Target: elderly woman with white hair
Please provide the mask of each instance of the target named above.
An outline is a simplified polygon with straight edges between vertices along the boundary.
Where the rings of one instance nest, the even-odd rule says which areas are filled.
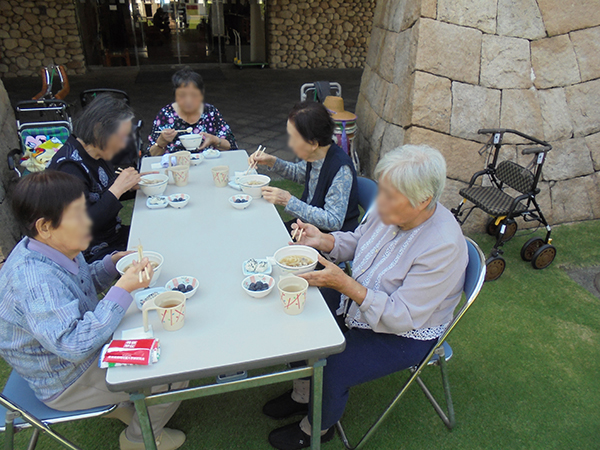
[[[426,146],[405,145],[386,154],[378,164],[375,173],[379,180],[379,190],[376,205],[360,226],[353,232],[322,233],[314,226],[299,221],[292,227],[304,230],[299,244],[308,245],[322,252],[327,258],[320,257],[320,262],[325,266],[323,270],[302,275],[311,285],[320,287],[333,313],[338,317],[346,338],[346,348],[342,353],[329,357],[324,370],[322,424],[322,441],[326,442],[334,436],[334,424],[342,417],[351,387],[406,369],[421,362],[453,317],[453,311],[460,301],[468,259],[467,246],[461,230],[454,217],[439,201],[445,184],[446,164],[441,152]],[[281,419],[300,414],[308,414],[310,380],[294,381],[294,389],[267,403],[262,410],[268,416]],[[310,446],[310,416],[306,415],[302,420],[272,431],[268,438],[271,445],[280,450],[302,449]],[[353,276],[346,275],[335,263],[353,260]]]

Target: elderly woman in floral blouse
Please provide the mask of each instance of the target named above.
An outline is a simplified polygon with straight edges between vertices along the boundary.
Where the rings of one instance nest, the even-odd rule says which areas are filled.
[[[331,310],[341,321],[346,340],[346,350],[328,358],[323,377],[322,441],[333,439],[335,423],[342,417],[351,387],[416,365],[425,357],[452,319],[454,309],[460,301],[468,259],[467,246],[460,227],[450,212],[438,202],[445,184],[446,166],[442,155],[431,147],[407,145],[387,153],[377,166],[376,174],[379,178],[379,191],[376,206],[354,232],[321,233],[316,227],[298,221],[293,227],[305,230],[299,244],[312,246],[329,258],[318,257],[325,269],[302,275],[311,285],[320,287]],[[298,414],[305,415],[304,419],[275,430],[268,436],[270,444],[281,450],[294,450],[310,446],[310,416],[307,417],[310,387],[310,380],[295,380],[294,389],[265,404],[263,411],[268,416],[281,419]],[[348,276],[330,260],[336,262],[353,260],[353,276]]]
[[[221,115],[217,108],[210,104],[204,102],[204,83],[202,77],[187,67],[178,71],[173,75],[172,80],[175,92],[175,102],[162,108],[155,119],[149,139],[149,153],[153,156],[159,156],[165,153],[171,153],[181,150],[186,150],[178,138],[178,131],[191,127],[194,134],[202,134],[204,139],[196,152],[201,151],[208,147],[212,147],[218,150],[224,150],[237,149],[236,140],[230,128]]]

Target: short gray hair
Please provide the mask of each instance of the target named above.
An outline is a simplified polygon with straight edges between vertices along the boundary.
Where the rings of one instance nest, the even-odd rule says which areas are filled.
[[[132,110],[123,99],[117,98],[109,94],[103,94],[96,97],[81,113],[75,120],[74,125],[74,135],[79,138],[87,145],[93,145],[103,151],[111,135],[117,132],[122,122],[134,119],[134,114]]]
[[[424,145],[404,145],[393,150],[384,155],[377,165],[375,172],[376,178],[387,178],[394,187],[402,194],[407,197],[413,207],[431,198],[431,202],[427,209],[433,209],[439,200],[444,189],[446,177],[446,163],[442,154],[434,148]]]

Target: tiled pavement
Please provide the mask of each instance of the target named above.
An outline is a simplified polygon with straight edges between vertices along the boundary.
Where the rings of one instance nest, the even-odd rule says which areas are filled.
[[[286,121],[289,110],[300,99],[300,88],[303,83],[318,80],[338,81],[342,86],[346,109],[354,112],[362,73],[362,69],[263,70],[256,68],[246,68],[242,70],[229,66],[203,65],[194,68],[200,73],[206,73],[206,101],[215,105],[230,125],[237,139],[239,147],[252,151],[260,144],[265,145],[270,153],[289,160],[294,156],[287,146]],[[172,88],[167,75],[175,69],[152,68],[154,76],[146,76],[144,82],[136,83],[137,70],[133,68],[99,68],[81,76],[70,77],[71,91],[66,100],[74,105],[73,110],[78,111],[78,94],[84,89],[104,87],[122,89],[128,93],[137,115],[144,120],[144,137],[148,134],[153,120],[159,109],[173,100]],[[30,97],[40,90],[40,81],[36,78],[4,79],[6,88],[13,103]]]

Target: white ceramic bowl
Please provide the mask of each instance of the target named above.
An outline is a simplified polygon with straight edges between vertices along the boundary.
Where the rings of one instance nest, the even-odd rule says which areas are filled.
[[[166,283],[165,288],[168,291],[178,291],[183,293],[187,299],[191,298],[196,292],[198,290],[199,284],[198,280],[196,278],[189,276],[180,276],[170,280],[170,281]],[[187,286],[191,285],[193,289],[189,291],[184,292],[174,288],[182,284]]]
[[[170,206],[171,206],[178,209],[181,208],[185,207],[189,201],[190,197],[188,194],[173,194],[167,197]],[[173,201],[176,199],[180,199],[183,198],[183,201]]]
[[[167,207],[168,205],[168,200],[166,196],[151,196],[147,198],[146,204],[149,209],[162,209]]]
[[[192,166],[196,166],[200,164],[204,161],[204,155],[201,153],[193,153],[190,158],[190,163]]]
[[[215,159],[220,157],[220,151],[219,151],[215,149],[205,149],[203,153],[205,159]]]
[[[162,174],[148,174],[141,177],[142,180],[154,181],[158,181],[158,182],[150,184],[144,182],[140,182],[139,185],[142,192],[148,197],[153,196],[158,196],[163,194],[167,187],[169,176]]]
[[[148,258],[150,261],[159,264],[154,268],[154,272],[151,280],[149,286],[153,287],[160,276],[162,269],[164,261],[163,257],[160,253],[151,251],[144,251],[143,256]],[[138,253],[134,251],[134,253],[127,255],[122,258],[117,262],[116,267],[117,271],[122,275],[123,275],[126,269],[133,261],[138,259]]]
[[[273,278],[267,275],[258,274],[249,276],[243,280],[242,285],[245,292],[250,296],[254,298],[262,298],[267,296],[272,290],[275,285],[275,282]],[[251,283],[258,282],[256,281],[261,281],[269,285],[268,289],[261,291],[250,291],[249,287]]]
[[[318,252],[314,249],[310,247],[301,245],[289,245],[291,246],[284,247],[276,251],[273,257],[277,265],[286,273],[301,274],[313,271],[318,263]],[[287,256],[303,256],[307,257],[313,261],[313,263],[307,266],[299,267],[291,267],[281,263],[280,261]]]
[[[233,208],[240,210],[246,209],[250,204],[253,198],[249,195],[243,194],[238,194],[229,198],[229,202]],[[236,203],[236,200],[240,200],[238,199],[245,200],[243,203]]]
[[[243,177],[239,177],[237,181],[243,192],[250,195],[255,198],[262,198],[262,187],[269,185],[271,178],[265,175],[248,175]],[[248,184],[250,183],[259,183],[257,184]]]
[[[198,134],[185,134],[179,136],[179,139],[182,144],[188,151],[192,151],[197,149],[200,145],[203,139],[202,135]]]

